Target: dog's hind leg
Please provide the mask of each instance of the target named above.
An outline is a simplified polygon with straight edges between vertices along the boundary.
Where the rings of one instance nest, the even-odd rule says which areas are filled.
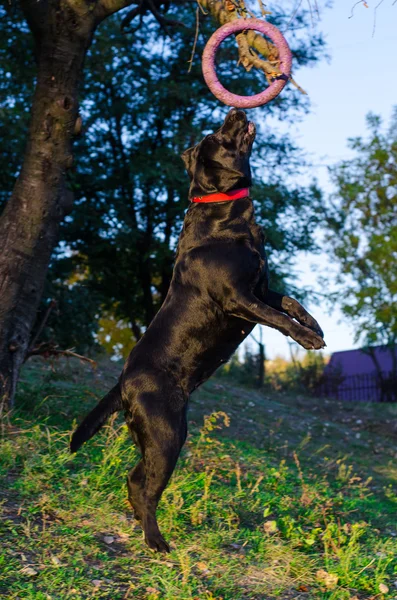
[[[145,541],[150,548],[156,551],[163,552],[169,552],[170,548],[164,539],[159,529],[156,517],[156,510],[161,496],[171,476],[176,464],[183,443],[182,441],[176,446],[173,445],[166,448],[162,447],[151,447],[145,454],[145,484],[144,495],[145,503],[143,508],[142,521],[142,525],[145,536]]]
[[[170,550],[159,529],[156,517],[156,510],[162,494],[173,472],[187,435],[186,416],[179,412],[175,413],[140,420],[138,436],[142,453],[142,459],[130,473],[128,479],[129,500],[134,509],[136,518],[141,522],[147,545],[153,550],[161,552],[169,552]]]
[[[298,301],[288,296],[276,292],[272,290],[268,290],[264,298],[264,302],[273,308],[281,312],[285,313],[291,317],[296,319],[300,324],[310,329],[322,337],[324,337],[322,329],[317,322]]]
[[[127,477],[128,497],[130,503],[133,509],[135,519],[142,522],[143,506],[143,494],[145,482],[145,473],[143,460],[141,459],[138,463],[129,473]]]

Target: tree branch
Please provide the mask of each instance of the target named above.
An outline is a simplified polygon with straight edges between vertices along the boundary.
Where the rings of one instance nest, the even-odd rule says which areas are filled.
[[[55,307],[57,303],[53,298],[48,305],[47,309],[40,324],[39,325],[37,330],[33,338],[30,343],[30,345],[27,352],[27,356],[32,351],[35,346],[35,345],[41,334],[44,329],[50,315],[54,307]]]
[[[98,0],[94,10],[97,18],[99,22],[111,15],[129,6],[136,4],[140,5],[144,3],[139,0]]]
[[[37,43],[43,33],[47,31],[48,22],[49,5],[48,7],[49,0],[43,0],[40,2],[33,0],[20,0],[21,8],[30,29]]]
[[[279,68],[279,53],[277,47],[262,36],[253,30],[248,31],[237,34],[236,38],[239,49],[239,58],[241,63],[248,72],[254,67],[264,72],[269,83],[278,78],[283,76]],[[243,0],[224,0],[198,0],[201,7],[205,8],[220,25],[227,23],[239,18],[239,13],[243,16],[249,15],[254,16],[246,7]],[[290,81],[296,86],[301,93],[306,94],[306,92],[290,76]],[[256,52],[263,56],[266,60],[261,59]],[[267,11],[264,11],[265,14],[271,14]]]
[[[233,5],[233,10],[226,10],[224,2],[221,0],[200,0],[200,5],[209,12],[215,21],[222,25],[238,18],[237,12]],[[279,56],[277,48],[273,44],[269,42],[262,36],[253,30],[249,30],[246,34],[246,38],[249,46],[253,48],[268,60],[273,61],[278,60]]]
[[[278,78],[283,76],[279,68],[279,53],[277,47],[252,29],[236,35],[239,51],[240,62],[247,71],[255,67],[264,73],[269,83]],[[122,22],[122,29],[126,28],[136,16],[140,15],[140,21],[138,27],[141,25],[143,16],[150,11],[163,29],[167,32],[167,27],[184,26],[182,22],[170,19],[166,19],[159,9],[164,4],[167,10],[167,0],[98,0],[97,13],[100,19],[131,5],[138,5],[128,13]],[[201,11],[205,9],[220,26],[242,16],[253,15],[245,6],[244,0],[197,0]],[[290,81],[304,94],[306,93],[290,76]],[[191,0],[174,0],[174,5],[191,2]],[[258,0],[263,15],[270,14]],[[265,60],[259,57],[256,52],[260,54]],[[67,0],[72,3],[77,0]]]
[[[43,343],[38,346],[27,353],[25,361],[32,356],[43,356],[44,358],[48,358],[51,356],[63,356],[76,358],[82,361],[90,363],[95,370],[97,366],[96,361],[82,355],[76,353],[73,348],[64,350],[59,349],[57,345],[54,345],[50,343]]]

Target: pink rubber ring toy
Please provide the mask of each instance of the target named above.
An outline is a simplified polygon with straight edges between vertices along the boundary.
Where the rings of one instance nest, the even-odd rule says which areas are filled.
[[[215,31],[206,44],[202,57],[202,65],[203,75],[206,83],[211,92],[224,104],[238,108],[254,108],[265,104],[271,100],[277,97],[285,86],[290,76],[292,63],[292,55],[290,49],[286,40],[282,34],[276,27],[265,21],[258,19],[237,19],[225,24]],[[275,80],[261,93],[251,96],[241,96],[230,92],[224,88],[218,79],[215,70],[215,58],[217,50],[222,41],[233,33],[237,33],[248,29],[258,31],[270,38],[279,51],[280,67],[283,77]]]

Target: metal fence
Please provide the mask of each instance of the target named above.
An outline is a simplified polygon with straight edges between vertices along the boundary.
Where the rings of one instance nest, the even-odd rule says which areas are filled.
[[[343,377],[326,377],[316,390],[319,395],[338,399],[344,401],[381,402],[397,402],[397,380],[391,373],[385,374],[381,378],[375,373],[370,373]]]

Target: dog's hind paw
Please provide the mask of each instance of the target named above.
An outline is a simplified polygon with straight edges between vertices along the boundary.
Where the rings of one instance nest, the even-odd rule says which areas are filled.
[[[155,535],[145,535],[145,541],[149,548],[155,552],[168,553],[171,551],[169,546],[160,533],[159,533]]]

